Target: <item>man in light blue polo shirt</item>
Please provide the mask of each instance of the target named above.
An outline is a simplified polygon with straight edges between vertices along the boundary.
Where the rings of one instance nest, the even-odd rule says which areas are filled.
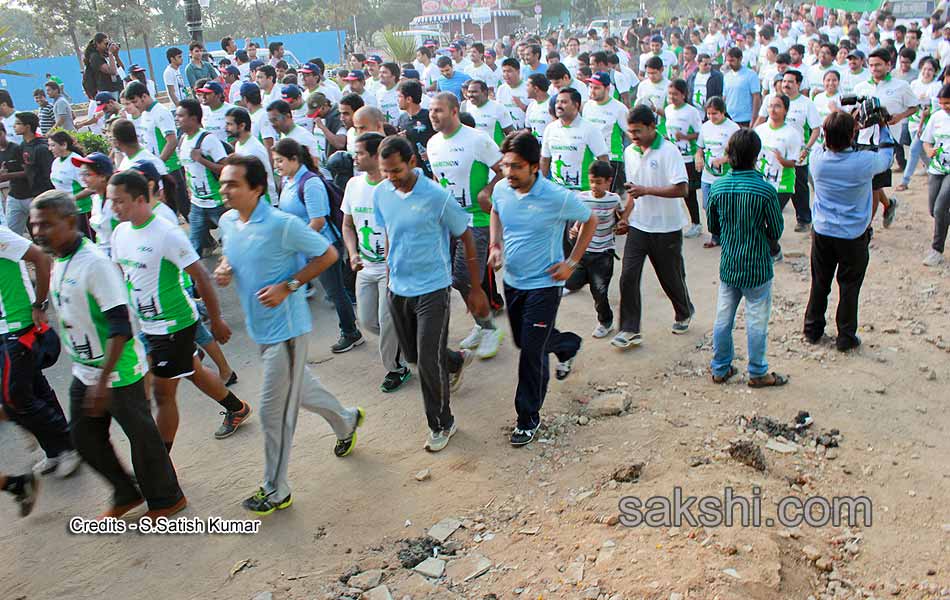
[[[259,347],[264,372],[259,412],[265,440],[264,482],[259,490],[242,503],[246,509],[262,516],[288,507],[293,503],[287,474],[291,447],[300,406],[327,419],[337,438],[334,454],[339,457],[347,456],[356,444],[356,430],[366,417],[362,408],[344,408],[333,394],[324,387],[306,366],[311,317],[301,286],[333,265],[339,257],[325,237],[310,229],[303,221],[274,207],[260,198],[267,192],[267,174],[264,164],[257,157],[233,155],[226,159],[220,178],[222,195],[231,209],[221,217],[224,257],[214,274],[217,284],[223,287],[235,279],[239,299],[245,314],[248,334]],[[298,268],[300,255],[312,257],[303,268]]]
[[[387,180],[379,184],[374,194],[374,213],[376,224],[386,232],[390,308],[401,351],[409,363],[417,363],[427,420],[430,432],[424,448],[431,452],[442,451],[457,428],[450,406],[450,393],[459,388],[464,368],[474,359],[471,350],[453,351],[446,348],[449,320],[452,267],[450,252],[450,237],[462,239],[471,282],[481,278],[473,235],[468,227],[469,215],[455,199],[452,193],[417,169],[413,149],[405,137],[389,136],[379,147],[381,169]],[[466,301],[472,314],[488,314],[488,300],[481,286],[471,286]]]
[[[742,50],[734,46],[726,52],[726,67],[723,71],[723,91],[729,115],[738,124],[742,127],[748,127],[758,113],[761,102],[761,91],[759,79],[756,73],[742,64]]]
[[[546,394],[549,377],[548,353],[554,353],[559,360],[555,375],[560,381],[568,376],[581,345],[581,337],[571,332],[561,332],[554,328],[563,286],[583,256],[598,224],[598,218],[576,194],[539,175],[541,153],[540,144],[532,134],[523,132],[506,138],[502,146],[502,167],[506,179],[497,184],[492,193],[491,236],[489,264],[497,271],[505,262],[504,293],[514,342],[520,349],[518,384],[515,397],[517,423],[510,437],[512,446],[523,446],[533,441],[540,424],[540,410]],[[566,226],[577,222],[583,223],[576,243],[568,260],[564,259],[563,234]]]

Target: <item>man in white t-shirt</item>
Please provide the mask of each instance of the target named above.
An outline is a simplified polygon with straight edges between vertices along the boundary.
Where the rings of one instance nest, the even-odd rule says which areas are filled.
[[[163,73],[163,81],[170,100],[177,107],[181,100],[185,97],[187,90],[184,80],[179,69],[183,62],[183,53],[179,48],[173,47],[167,50],[166,55],[169,64],[165,69]]]
[[[520,65],[516,59],[508,58],[502,62],[501,70],[503,82],[496,91],[496,98],[508,111],[515,128],[520,130],[525,124],[525,113],[529,101],[527,90],[527,83],[521,78]]]
[[[410,369],[400,354],[397,334],[390,313],[387,289],[389,279],[385,253],[386,245],[385,232],[376,223],[373,198],[376,188],[383,180],[378,161],[378,148],[385,136],[377,133],[366,133],[357,138],[355,143],[356,151],[355,162],[361,173],[351,178],[347,183],[341,208],[343,213],[343,238],[348,252],[351,269],[356,273],[355,287],[359,322],[364,330],[368,330],[379,336],[379,351],[383,366],[388,371],[380,388],[385,394],[394,392],[410,378]]]
[[[223,142],[227,142],[227,135],[225,129],[225,115],[234,105],[224,102],[224,90],[221,84],[216,81],[209,81],[202,87],[195,90],[202,103],[204,113],[203,118],[203,124],[205,129],[213,134]]]
[[[498,85],[497,81],[498,77],[495,73],[484,61],[485,46],[480,42],[474,43],[469,51],[469,55],[471,59],[471,64],[467,69],[463,71],[473,79],[484,81],[491,90],[495,90]]]
[[[677,148],[658,133],[654,113],[648,106],[636,106],[630,112],[628,119],[628,133],[632,141],[624,153],[628,198],[622,220],[628,224],[620,281],[621,296],[620,315],[620,330],[610,344],[624,350],[642,343],[641,327],[642,305],[640,287],[644,261],[649,258],[663,289],[673,305],[675,315],[672,330],[674,334],[686,333],[695,310],[689,296],[682,250],[682,230],[689,222],[683,200],[687,195],[688,181],[685,164]]]
[[[267,190],[263,198],[266,202],[276,205],[278,201],[278,196],[273,172],[270,153],[261,141],[252,135],[253,121],[247,110],[242,107],[235,107],[226,114],[226,127],[229,137],[234,138],[234,155],[255,156],[265,165],[267,173]]]

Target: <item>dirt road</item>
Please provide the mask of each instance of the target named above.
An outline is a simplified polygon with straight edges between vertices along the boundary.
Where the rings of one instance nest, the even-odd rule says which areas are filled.
[[[742,378],[722,387],[711,384],[707,373],[718,280],[718,251],[702,249],[702,239],[685,241],[690,292],[698,312],[688,335],[671,336],[672,310],[648,266],[644,278],[644,346],[624,354],[588,336],[595,324],[590,296],[585,290],[563,299],[558,326],[579,332],[586,340],[574,374],[564,383],[553,381],[544,412],[547,429],[537,444],[515,451],[505,441],[514,417],[512,402],[518,355],[507,338],[497,358],[473,365],[453,403],[460,429],[447,450],[435,456],[421,451],[426,431],[417,379],[393,396],[377,391],[383,374],[374,341],[338,357],[327,350],[337,329],[327,303],[316,301],[310,366],[344,403],[364,406],[369,414],[354,455],[341,460],[332,456],[333,434],[320,418],[307,414],[300,419],[290,468],[295,501],[292,509],[264,517],[258,534],[209,536],[73,535],[66,532],[70,516],[95,516],[108,500],[105,486],[87,466],[69,480],[46,479],[35,514],[18,520],[12,503],[0,502],[0,542],[6,553],[0,569],[2,598],[268,598],[358,598],[362,587],[385,586],[392,598],[667,599],[931,598],[950,597],[950,413],[946,410],[950,391],[950,266],[931,269],[921,266],[933,223],[926,211],[925,179],[917,177],[892,230],[877,228],[861,304],[863,349],[843,356],[829,344],[811,347],[799,340],[809,278],[807,237],[791,231],[795,216],[786,211],[785,262],[777,267],[769,352],[771,368],[791,375],[791,384],[780,390],[748,390]],[[257,488],[262,464],[262,436],[255,419],[226,441],[210,436],[220,421],[217,406],[185,383],[178,398],[183,419],[172,457],[190,504],[184,517],[246,518],[239,502]],[[620,497],[671,496],[676,486],[686,495],[723,497],[725,488],[761,497],[763,515],[775,516],[775,503],[784,496],[868,496],[874,508],[870,527],[626,527],[616,522]],[[446,517],[463,524],[439,549],[449,558],[447,574],[432,581],[399,564],[400,538],[417,538]],[[236,335],[225,348],[241,379],[234,392],[255,404],[260,372],[235,296],[223,291],[225,314]],[[744,427],[739,417],[766,416],[787,424],[803,409],[815,420],[806,436],[793,444]],[[7,424],[0,435],[0,470],[22,471],[40,458],[22,433]],[[767,470],[758,471],[731,458],[727,448],[739,439],[761,447]],[[472,323],[457,301],[451,323],[454,344],[466,334]],[[69,378],[66,357],[47,373],[63,399]],[[643,462],[638,482],[613,481],[617,468]],[[815,434],[839,429],[838,448],[812,447]],[[622,413],[616,416],[603,396],[612,391]],[[128,456],[124,436],[114,428],[119,455]],[[736,332],[737,351],[745,358],[744,329]],[[365,597],[388,598],[379,587]],[[616,276],[611,296],[618,300]]]

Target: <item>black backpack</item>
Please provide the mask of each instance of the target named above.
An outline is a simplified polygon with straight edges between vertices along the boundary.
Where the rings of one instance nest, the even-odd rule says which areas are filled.
[[[195,144],[195,148],[200,149],[203,142],[211,133],[207,131],[203,131],[199,136]],[[231,144],[226,141],[221,141],[222,144],[226,153],[226,154],[230,155],[234,153],[235,149]]]
[[[341,209],[343,197],[343,192],[339,186],[323,177],[321,173],[308,170],[301,178],[297,188],[298,197],[301,203],[305,205],[304,190],[306,181],[317,177],[323,184],[327,192],[330,210],[328,224],[332,226],[338,238],[342,241],[342,234],[343,214]]]

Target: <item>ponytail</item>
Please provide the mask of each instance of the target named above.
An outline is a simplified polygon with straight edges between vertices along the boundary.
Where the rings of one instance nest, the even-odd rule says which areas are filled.
[[[313,172],[317,172],[317,168],[308,149],[300,144],[296,140],[289,138],[282,139],[274,146],[273,151],[283,157],[289,159],[297,159],[304,167]]]

